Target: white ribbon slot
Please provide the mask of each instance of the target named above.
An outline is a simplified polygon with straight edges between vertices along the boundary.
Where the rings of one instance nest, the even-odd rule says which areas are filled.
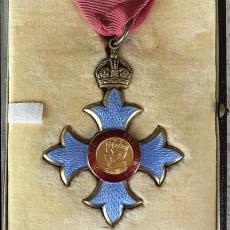
[[[8,123],[20,123],[37,124],[41,124],[43,111],[43,104],[39,103],[33,103],[27,102],[29,103],[9,103],[8,110]]]

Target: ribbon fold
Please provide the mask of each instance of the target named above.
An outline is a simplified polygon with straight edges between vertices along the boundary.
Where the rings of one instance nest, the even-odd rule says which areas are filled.
[[[125,24],[132,18],[132,22],[131,31],[134,31],[138,26],[142,24],[146,17],[149,13],[152,6],[155,0],[106,0],[108,1],[102,0],[75,0],[77,5],[78,5],[84,15],[96,32],[104,36],[116,36],[120,35],[124,32]]]

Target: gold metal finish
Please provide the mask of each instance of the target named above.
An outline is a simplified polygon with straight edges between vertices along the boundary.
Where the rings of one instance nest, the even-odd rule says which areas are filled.
[[[227,111],[228,114],[228,108],[227,110],[223,104],[220,104],[219,107],[219,118],[225,117],[224,116]]]
[[[111,137],[101,142],[96,151],[96,159],[99,166],[102,170],[109,174],[120,174],[127,170],[129,168],[133,161],[133,150],[131,146],[127,141],[122,138],[116,137]]]

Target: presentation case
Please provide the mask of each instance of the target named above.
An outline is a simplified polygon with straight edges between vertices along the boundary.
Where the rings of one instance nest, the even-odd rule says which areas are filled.
[[[179,148],[185,156],[182,162],[170,170],[163,185],[158,188],[147,174],[138,173],[130,181],[130,185],[144,201],[143,206],[126,212],[116,229],[142,229],[203,230],[226,229],[227,146],[226,71],[226,44],[225,1],[199,0],[157,0],[153,9],[146,21],[137,31],[131,34],[121,48],[121,54],[134,68],[134,76],[131,85],[124,93],[125,98],[142,106],[145,111],[131,122],[130,131],[138,140],[148,136],[157,125],[163,125],[167,131],[169,143]],[[88,207],[82,203],[82,199],[88,196],[96,185],[96,179],[87,171],[73,179],[69,187],[65,187],[59,177],[59,171],[46,163],[42,158],[43,151],[59,142],[60,133],[64,126],[71,125],[76,132],[88,140],[97,132],[96,124],[81,110],[84,106],[101,100],[102,94],[93,76],[94,67],[105,55],[106,41],[98,36],[87,23],[73,1],[52,0],[48,1],[11,0],[2,2],[3,19],[1,84],[2,94],[1,142],[2,172],[2,227],[6,230],[28,230],[97,229],[110,228],[99,211]],[[44,107],[42,123],[37,125],[27,124],[7,124],[8,102],[41,102]]]

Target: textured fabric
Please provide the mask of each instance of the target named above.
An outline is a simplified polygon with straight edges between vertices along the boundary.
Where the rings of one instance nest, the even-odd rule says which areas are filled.
[[[135,30],[144,20],[150,11],[153,4],[154,0],[106,0],[108,1],[100,0],[76,0],[77,5],[79,6],[86,18],[95,30],[97,32],[102,35],[106,36],[119,35],[124,32],[125,24],[132,18],[132,25],[131,30]]]
[[[40,103],[9,103],[8,108],[8,123],[25,123],[40,124],[42,121],[43,105]]]
[[[136,208],[125,213],[120,223],[116,226],[116,230],[166,230],[216,230],[216,176],[215,87],[216,80],[215,57],[215,2],[211,0],[173,0],[167,1],[159,0],[145,21],[121,46],[121,56],[129,62],[135,72],[129,89],[123,91],[126,101],[135,103],[144,108],[143,113],[132,120],[129,132],[140,140],[151,134],[158,125],[162,125],[167,131],[169,145],[177,146],[185,155],[183,161],[171,168],[162,186],[158,188],[154,184],[152,178],[140,172],[130,179],[130,185],[137,195],[144,200],[143,207]],[[105,57],[105,42],[95,33],[82,16],[79,9],[72,1],[54,0],[44,1],[10,0],[9,43],[9,71],[10,81],[9,98],[11,102],[20,101],[38,101],[44,104],[43,122],[39,126],[19,124],[9,125],[8,167],[9,187],[9,230],[61,230],[65,229],[72,230],[99,230],[109,227],[103,218],[98,218],[101,212],[83,205],[81,198],[89,195],[96,185],[96,179],[87,171],[72,179],[70,187],[65,187],[60,179],[59,169],[55,170],[41,157],[44,151],[58,142],[63,127],[69,123],[79,136],[90,139],[98,130],[94,121],[81,110],[84,106],[101,100],[102,92],[98,87],[93,75],[94,70],[99,61]]]

